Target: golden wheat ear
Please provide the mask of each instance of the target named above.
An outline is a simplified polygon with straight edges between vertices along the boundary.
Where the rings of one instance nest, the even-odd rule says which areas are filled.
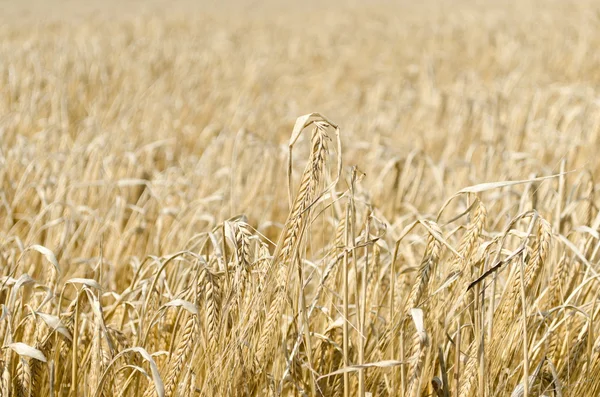
[[[335,128],[338,145],[338,169],[336,179],[324,191],[332,188],[337,182],[341,168],[341,146],[338,127],[316,112],[302,117],[296,121],[289,146],[290,150],[288,172],[290,192],[292,188],[291,176],[293,147],[304,129],[314,125],[311,136],[311,150],[309,159],[302,175],[296,196],[291,203],[291,208],[274,253],[270,271],[277,273],[273,281],[275,286],[271,303],[261,331],[261,336],[258,343],[257,358],[259,362],[270,362],[272,353],[277,341],[279,323],[287,295],[289,277],[293,269],[293,263],[298,252],[303,233],[315,202],[324,193],[319,191],[327,155],[327,129],[331,127]]]

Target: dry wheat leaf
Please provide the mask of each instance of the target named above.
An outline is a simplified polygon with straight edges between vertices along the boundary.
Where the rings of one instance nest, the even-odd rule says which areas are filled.
[[[351,372],[355,372],[361,369],[370,368],[384,368],[393,367],[406,364],[405,362],[394,360],[385,360],[377,362],[359,365],[355,365],[343,368],[325,375],[320,376],[317,380],[337,375]]]
[[[20,342],[14,342],[16,343],[11,343],[5,346],[11,349],[21,356],[32,358],[43,362],[47,361],[43,353],[39,350],[24,343]]]
[[[196,305],[188,301],[181,299],[176,299],[171,301],[164,304],[163,306],[166,307],[181,307],[188,311],[189,313],[193,314],[198,315],[198,309]]]
[[[51,250],[43,246],[39,245],[32,245],[26,250],[34,250],[42,254],[54,267],[57,272],[60,272],[59,265],[55,255]]]
[[[49,327],[58,332],[64,336],[69,340],[73,340],[70,332],[62,323],[60,319],[56,316],[48,314],[41,312],[35,312],[35,315],[41,318]]]
[[[66,283],[77,284],[81,284],[93,289],[102,290],[102,289],[99,283],[93,279],[85,278],[72,278],[68,280],[67,279]]]

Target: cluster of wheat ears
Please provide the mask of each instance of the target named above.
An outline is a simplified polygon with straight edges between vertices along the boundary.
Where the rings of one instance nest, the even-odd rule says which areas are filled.
[[[600,396],[600,217],[598,195],[600,128],[600,33],[595,5],[531,0],[494,4],[468,1],[322,8],[317,5],[288,11],[275,7],[200,10],[180,1],[177,6],[156,1],[160,8],[114,14],[39,3],[43,16],[6,10],[0,28],[0,396],[361,396],[554,396]]]

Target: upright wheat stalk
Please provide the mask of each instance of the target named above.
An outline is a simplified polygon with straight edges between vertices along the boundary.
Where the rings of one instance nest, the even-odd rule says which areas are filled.
[[[304,171],[300,185],[290,213],[284,227],[273,259],[272,266],[276,272],[274,297],[269,309],[261,334],[258,345],[257,356],[258,361],[268,363],[271,359],[274,344],[285,301],[287,286],[291,269],[306,222],[311,212],[311,206],[317,196],[317,191],[323,176],[323,171],[327,150],[326,124],[317,124],[312,133],[312,143],[309,161]]]

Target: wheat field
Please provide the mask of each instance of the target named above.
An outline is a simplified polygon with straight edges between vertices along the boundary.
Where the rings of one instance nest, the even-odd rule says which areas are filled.
[[[600,221],[598,181],[600,171],[600,3],[529,0],[500,2],[466,0],[450,1],[346,3],[214,2],[24,0],[0,5],[0,396],[360,396],[512,396],[583,397],[600,395]]]

